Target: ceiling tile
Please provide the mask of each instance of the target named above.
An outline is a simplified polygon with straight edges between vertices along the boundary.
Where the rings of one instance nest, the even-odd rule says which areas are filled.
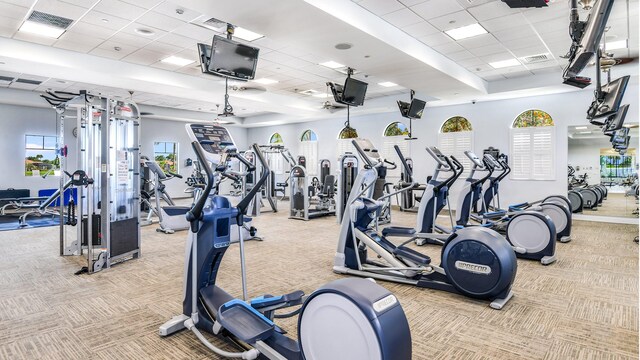
[[[490,20],[482,21],[481,24],[487,31],[491,32],[518,27],[529,26],[521,12],[515,14],[509,15],[496,18]]]
[[[508,5],[501,1],[493,1],[488,3],[477,6],[471,7],[468,10],[476,19],[482,21],[505,16],[511,15],[520,11],[517,9],[511,9]]]
[[[390,13],[398,10],[404,8],[404,5],[395,0],[363,0],[357,4],[377,15],[382,15]]]
[[[90,52],[91,54],[104,57],[115,59],[120,59],[124,57],[137,50],[139,48],[134,45],[130,45],[115,41],[111,39],[106,41]],[[115,47],[121,48],[116,52]]]
[[[473,24],[478,22],[466,11],[459,11],[454,13],[449,14],[429,20],[429,23],[439,30],[444,31],[469,25]]]
[[[504,51],[506,52],[502,52],[483,56],[480,56],[480,59],[485,62],[488,63],[506,60],[513,59],[514,57],[511,53]]]
[[[510,51],[517,57],[522,57],[546,53],[548,52],[547,48],[542,45],[537,45],[539,46],[531,46],[526,48],[518,49],[514,49]]]
[[[129,20],[133,20],[145,13],[146,9],[117,0],[101,0],[94,9],[97,11]]]
[[[101,12],[93,10],[87,13],[82,19],[82,21],[91,24],[110,29],[115,31],[120,29],[128,25],[130,21],[123,18]]]
[[[492,34],[484,34],[460,40],[458,40],[458,44],[462,46],[467,49],[474,49],[482,47],[489,46],[498,45],[499,43]]]
[[[424,20],[420,16],[416,15],[413,11],[407,8],[402,9],[398,10],[383,16],[383,19],[395,26],[401,28],[422,22]]]
[[[507,50],[503,45],[499,44],[495,45],[491,45],[473,49],[469,49],[470,52],[477,56],[483,56],[497,53],[504,52]]]
[[[461,66],[462,66],[466,68],[477,65],[478,65],[486,63],[480,59],[476,57],[471,58],[458,61],[456,62]]]
[[[74,41],[65,39],[66,40],[60,40],[55,43],[54,47],[63,49],[70,50],[82,53],[87,53],[94,49],[98,44],[85,43],[75,42]]]
[[[502,44],[510,50],[517,49],[527,48],[533,46],[537,46],[544,45],[538,36],[531,36],[524,38],[513,40],[503,41]]]
[[[178,52],[182,50],[184,48],[181,46],[177,46],[156,41],[154,41],[144,46],[144,49],[151,51],[167,54],[173,54]],[[194,47],[195,49],[195,45],[194,43]]]
[[[112,37],[108,41],[118,44],[122,44],[129,45],[139,48],[143,47],[152,41],[152,40],[146,37],[142,36],[138,36],[123,32],[119,32]]]
[[[60,2],[63,2],[82,7],[86,9],[90,8],[98,2],[101,0],[60,0]]]
[[[506,41],[519,39],[533,36],[537,36],[533,29],[529,26],[521,26],[493,32],[492,34],[500,41]]]
[[[478,6],[489,2],[499,1],[501,0],[457,0],[460,5],[466,9],[472,7]]]
[[[447,57],[454,61],[458,61],[468,59],[475,57],[475,56],[468,51],[467,50],[463,50],[463,51],[456,52],[447,54]]]
[[[30,8],[34,1],[32,0],[1,0],[0,3],[3,3],[15,5],[23,7]]]
[[[447,54],[459,52],[464,50],[464,48],[458,44],[454,42],[449,43],[444,44],[440,45],[431,47],[438,52],[444,55],[448,55]]]
[[[167,34],[167,32],[163,30],[145,25],[140,24],[136,22],[133,22],[125,28],[121,30],[120,34],[127,34],[143,39],[151,41],[156,40]],[[148,35],[144,34],[140,34],[136,29],[147,30],[154,32]]]
[[[195,48],[198,41],[194,39],[173,33],[168,33],[163,36],[157,39],[157,42],[161,42],[179,47],[187,47],[192,46]]]
[[[196,11],[189,9],[170,1],[165,1],[158,6],[154,8],[154,12],[155,11],[174,18],[186,22],[190,22],[202,15],[202,14]],[[179,12],[175,11],[179,9]],[[182,14],[178,13],[182,11]]]
[[[86,8],[55,0],[38,0],[35,5],[34,10],[35,10],[55,15],[67,18],[74,20],[78,20],[87,10]]]
[[[150,11],[142,16],[135,21],[141,24],[149,26],[169,32],[170,32],[181,26],[185,25],[185,22],[163,14],[154,11]]]
[[[115,31],[104,27],[92,24],[83,21],[79,21],[72,24],[72,25],[65,33],[61,38],[65,38],[69,34],[78,34],[84,36],[90,36],[99,39],[106,39],[114,35]]]
[[[411,9],[423,18],[427,20],[439,17],[448,14],[463,10],[462,6],[455,1],[451,0],[430,0],[411,7]]]
[[[451,38],[443,33],[437,33],[435,34],[434,34],[418,38],[418,40],[419,40],[432,47],[435,46],[442,45],[453,41]]]
[[[160,53],[151,51],[144,49],[140,49],[123,58],[122,60],[128,62],[144,65],[150,65],[160,60],[167,55]]]
[[[207,43],[211,43],[213,37],[216,33],[213,31],[196,25],[190,24],[186,24],[174,30],[173,32],[179,35],[185,36],[191,38]]]
[[[428,0],[397,0],[401,3],[408,7],[427,1]]]
[[[129,4],[144,8],[145,9],[151,9],[164,1],[162,0],[120,0],[122,1]]]
[[[7,18],[23,20],[27,16],[29,8],[7,3],[0,3],[0,9],[2,16]]]
[[[515,71],[510,71],[502,74],[509,79],[523,77],[532,75],[532,72],[525,70],[524,71],[520,70],[513,70]]]
[[[402,28],[402,30],[415,38],[419,38],[425,36],[434,34],[440,31],[434,27],[426,21],[421,21],[421,22],[411,25]]]

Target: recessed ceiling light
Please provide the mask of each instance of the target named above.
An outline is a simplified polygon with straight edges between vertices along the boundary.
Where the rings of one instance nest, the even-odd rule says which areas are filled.
[[[335,45],[335,48],[339,50],[347,50],[351,48],[352,48],[353,45],[349,43],[339,43]]]
[[[102,18],[101,21],[105,23],[108,23],[110,20],[106,18]]]
[[[66,81],[60,80],[56,80],[57,83],[66,84]]]
[[[589,128],[586,126],[578,126],[574,128],[577,130],[585,130]]]
[[[266,85],[277,83],[278,83],[278,81],[273,79],[265,78],[261,78],[259,79],[253,80],[253,82]]]
[[[605,49],[608,50],[614,50],[627,48],[627,41],[626,39],[624,40],[615,41],[607,43],[606,42]]]
[[[166,58],[161,60],[161,62],[179,66],[185,66],[190,64],[194,62],[194,60],[187,59],[175,56],[170,56]]]
[[[377,84],[384,87],[391,87],[398,86],[398,84],[391,82],[385,81],[387,82],[381,82]]]
[[[455,40],[459,40],[487,33],[487,32],[482,26],[477,23],[457,28],[445,31],[445,33],[451,37]]]
[[[116,51],[120,51],[123,49],[121,47],[117,46],[115,46],[114,49]]]
[[[241,27],[235,27],[234,32],[234,36],[246,41],[250,42],[264,37],[264,35],[251,31]]]
[[[65,29],[47,25],[45,24],[27,20],[22,25],[19,29],[20,32],[24,32],[47,37],[52,38],[59,38],[65,31]]]
[[[136,28],[134,31],[138,34],[145,36],[150,36],[155,34],[156,33],[152,30],[147,28]]]
[[[326,62],[320,63],[320,65],[333,69],[335,69],[345,67],[345,65],[338,63],[334,61],[328,61]]]
[[[495,69],[497,69],[509,67],[521,65],[521,63],[516,59],[507,59],[509,60],[505,60],[488,63]]]

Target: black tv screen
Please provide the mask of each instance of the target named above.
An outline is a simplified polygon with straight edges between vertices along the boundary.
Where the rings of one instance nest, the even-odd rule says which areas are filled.
[[[343,89],[342,96],[342,103],[352,106],[360,106],[364,104],[364,101],[368,84],[359,80],[349,77],[348,77],[345,82]]]
[[[627,111],[628,113],[629,104],[624,104],[626,105],[621,106],[615,115],[612,115],[611,119],[608,124],[605,130],[605,134],[614,132],[622,129],[626,117]]]
[[[211,46],[202,43],[198,43],[197,45],[200,62],[201,70],[203,73],[207,73],[211,74],[208,69],[211,53]]]
[[[586,25],[581,37],[579,46],[575,48],[566,70],[567,77],[576,77],[587,65],[595,53],[599,45],[607,23],[613,4],[614,0],[599,0],[593,8],[586,22]]]
[[[207,69],[209,73],[224,77],[247,81],[255,78],[255,74],[259,53],[259,49],[239,43],[233,40],[229,40],[224,37],[216,35],[213,39],[210,57]]]
[[[418,99],[413,99],[409,108],[408,117],[414,119],[419,119],[423,116],[423,111],[426,105],[426,102]]]
[[[590,119],[598,118],[615,114],[620,107],[630,76],[627,75],[612,81],[605,85],[601,86],[601,91],[604,95],[604,99],[596,99],[591,105],[587,113]]]

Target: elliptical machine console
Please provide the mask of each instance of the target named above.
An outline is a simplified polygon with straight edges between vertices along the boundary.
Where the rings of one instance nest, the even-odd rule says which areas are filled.
[[[306,297],[301,290],[279,296],[264,295],[247,301],[244,259],[244,239],[240,235],[240,247],[243,300],[233,297],[216,284],[219,267],[230,242],[231,223],[235,220],[240,224],[252,200],[270,176],[268,165],[258,145],[252,146],[258,161],[265,169],[251,191],[247,193],[236,207],[231,206],[229,200],[221,196],[211,195],[215,176],[226,176],[227,166],[216,166],[213,170],[208,163],[225,164],[229,148],[219,143],[215,125],[187,125],[194,150],[206,172],[208,180],[202,195],[188,213],[190,231],[186,246],[183,312],[160,327],[160,336],[166,336],[185,328],[192,331],[205,346],[220,356],[247,359],[317,359],[322,360],[343,359],[410,360],[412,353],[408,322],[397,298],[386,289],[369,280],[361,279],[342,279],[326,284]],[[286,318],[298,315],[298,341],[285,336],[286,332],[274,323],[274,318]],[[239,352],[226,351],[211,343],[202,335],[201,330],[221,337],[238,347]],[[287,313],[275,315],[277,310],[290,309]],[[292,311],[292,306],[302,306]]]

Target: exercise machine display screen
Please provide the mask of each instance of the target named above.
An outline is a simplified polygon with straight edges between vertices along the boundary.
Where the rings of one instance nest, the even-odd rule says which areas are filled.
[[[206,152],[216,155],[223,154],[224,150],[231,147],[235,149],[235,145],[231,136],[226,128],[214,125],[194,124],[189,125],[190,133],[196,138],[192,140],[198,141]]]

